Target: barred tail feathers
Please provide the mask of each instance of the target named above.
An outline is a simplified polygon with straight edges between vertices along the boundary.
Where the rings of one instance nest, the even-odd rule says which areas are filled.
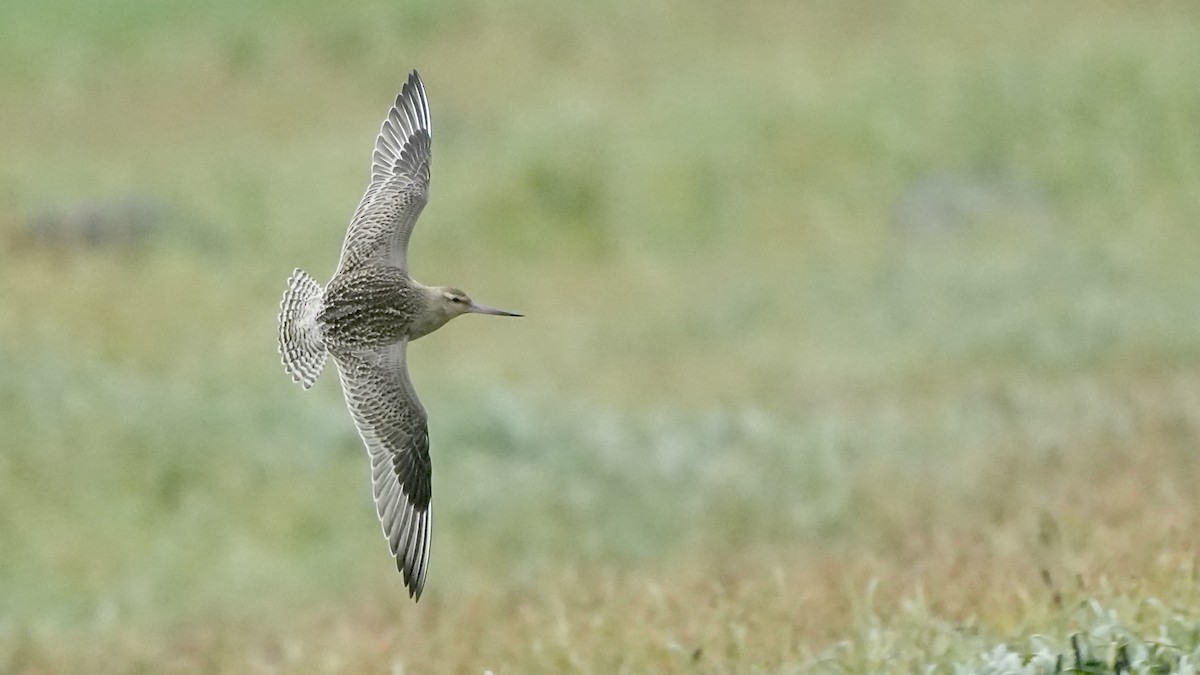
[[[317,317],[322,307],[321,297],[323,290],[319,283],[302,270],[296,269],[290,277],[281,304],[281,312],[279,318],[279,348],[284,366],[289,374],[306,389],[311,387],[320,374],[327,359],[327,354],[321,328],[317,321]]]

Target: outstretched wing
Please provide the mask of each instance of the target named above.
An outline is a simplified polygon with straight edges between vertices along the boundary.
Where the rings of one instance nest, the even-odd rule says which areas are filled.
[[[428,199],[431,151],[431,129],[429,109],[424,86],[417,72],[412,71],[384,121],[376,141],[372,166],[372,179],[352,219],[344,242],[338,269],[339,274],[367,261],[379,261],[407,270],[407,247],[413,228]]]
[[[348,353],[333,352],[340,376],[344,395],[352,417],[370,456],[374,498],[385,536],[411,596],[419,599],[425,582],[429,559],[431,519],[431,467],[426,413],[413,388],[406,369],[406,340],[375,351]]]

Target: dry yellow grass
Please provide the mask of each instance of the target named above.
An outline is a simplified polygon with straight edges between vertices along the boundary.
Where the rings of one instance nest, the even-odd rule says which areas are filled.
[[[8,654],[9,666],[34,672],[181,671],[484,672],[907,672],[927,663],[967,663],[995,643],[1007,642],[1021,649],[1028,634],[1066,637],[1089,627],[1091,601],[1118,610],[1125,622],[1148,638],[1157,635],[1163,612],[1154,599],[1194,620],[1200,619],[1200,519],[1195,492],[1196,373],[1177,373],[1128,386],[1122,440],[1073,439],[1036,460],[1003,454],[981,461],[978,484],[946,498],[930,498],[947,478],[855,468],[862,478],[846,521],[864,520],[855,534],[729,549],[717,537],[657,560],[640,563],[556,564],[533,576],[501,567],[466,588],[441,575],[436,592],[415,606],[397,602],[384,578],[360,585],[349,595],[284,616],[251,617],[205,616],[132,630],[118,622],[100,623],[94,635],[76,635],[66,650],[55,642],[65,636],[28,631]],[[487,570],[487,559],[466,563]]]

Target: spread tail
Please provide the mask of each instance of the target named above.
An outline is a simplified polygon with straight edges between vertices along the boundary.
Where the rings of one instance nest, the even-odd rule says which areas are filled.
[[[322,289],[319,283],[302,270],[296,269],[289,279],[287,289],[281,302],[281,312],[279,318],[279,348],[284,366],[289,374],[306,389],[310,388],[321,373],[327,357],[322,330],[316,319],[322,308]]]

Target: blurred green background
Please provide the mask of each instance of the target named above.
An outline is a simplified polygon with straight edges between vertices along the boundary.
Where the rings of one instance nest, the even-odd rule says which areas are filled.
[[[1193,2],[651,2],[192,2],[17,0],[0,5],[0,671],[327,670],[512,670],[800,669],[864,619],[860,590],[873,578],[899,599],[946,581],[930,613],[976,624],[963,649],[1032,633],[1065,615],[1039,600],[991,611],[996,598],[1045,596],[1041,572],[1061,564],[1082,599],[1162,595],[1182,578],[1153,561],[1195,550],[1200,399],[1200,7]],[[525,320],[462,319],[409,349],[413,378],[431,417],[436,519],[427,597],[412,607],[388,556],[370,500],[366,457],[330,374],[309,393],[288,381],[276,354],[275,319],[286,276],[297,266],[326,281],[369,171],[370,146],[387,107],[411,68],[425,77],[434,117],[432,196],[412,243],[413,274],[426,283],[462,286],[478,301],[526,313]],[[1099,575],[1141,580],[1142,589],[1083,583]],[[779,631],[743,630],[759,607]],[[832,662],[873,670],[853,649]],[[912,653],[912,664],[963,655]]]

